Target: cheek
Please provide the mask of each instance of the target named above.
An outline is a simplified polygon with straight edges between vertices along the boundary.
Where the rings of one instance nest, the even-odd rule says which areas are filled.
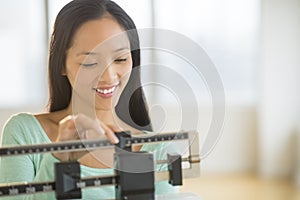
[[[67,75],[67,76],[72,87],[74,88],[74,84],[75,84],[76,77],[78,70],[79,69],[71,69],[67,67],[66,71]]]
[[[66,67],[65,71],[69,81],[73,89],[74,87],[76,76],[78,69],[76,69],[76,68],[72,62],[72,60],[68,54],[67,56],[66,63]]]
[[[68,73],[68,78],[74,90],[85,90],[93,88],[97,83],[99,79],[100,70],[97,68],[90,69],[82,68],[78,67],[80,68],[74,69]]]
[[[91,81],[97,78],[97,76],[98,72],[96,68],[91,70],[92,69],[88,69],[80,67],[79,64],[71,62],[67,62],[66,73],[70,83],[73,89],[75,89],[82,86],[82,87],[86,87],[92,84]]]
[[[118,70],[118,72],[117,72],[119,76],[119,77],[123,78],[128,79],[131,73],[132,69],[132,62],[129,62],[125,64],[124,65],[119,67]]]

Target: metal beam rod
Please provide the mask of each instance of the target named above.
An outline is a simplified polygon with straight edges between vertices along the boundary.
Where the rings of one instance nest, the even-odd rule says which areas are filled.
[[[5,184],[0,184],[0,197],[7,196],[13,196],[27,194],[32,194],[44,192],[50,192],[55,191],[55,182],[40,182],[36,183],[32,182],[33,183],[27,183]],[[91,177],[86,178],[82,178],[79,182],[76,183],[76,187],[82,189],[89,187],[97,187],[114,186],[115,184],[115,176],[113,173],[111,176]]]
[[[0,148],[0,157],[7,156],[13,156],[31,154],[35,154],[53,152],[65,152],[85,150],[90,150],[94,149],[114,147],[114,145],[110,143],[110,141],[106,139],[100,140],[79,140],[63,142],[56,142],[47,144],[25,145],[10,147],[4,147]],[[125,138],[125,146],[137,145],[141,144],[163,142],[175,140],[183,140],[188,139],[188,132],[175,132],[177,133],[154,134],[143,134],[135,136],[129,138]]]

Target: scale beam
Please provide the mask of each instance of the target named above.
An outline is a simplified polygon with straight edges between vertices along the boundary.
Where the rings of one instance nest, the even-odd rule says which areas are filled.
[[[52,152],[71,152],[83,150],[90,150],[104,148],[111,148],[115,146],[108,140],[106,139],[99,140],[79,140],[64,142],[57,142],[46,144],[25,145],[21,146],[9,147],[4,147],[0,148],[0,157],[7,156],[13,156],[31,154],[36,154]],[[121,138],[119,144],[115,145],[123,149],[125,147],[131,147],[132,145],[136,145],[149,143],[169,141],[176,140],[183,140],[188,139],[188,132],[179,132],[177,133],[171,133],[152,135],[145,134],[136,136],[132,136],[128,138]],[[130,133],[122,132],[128,134]],[[118,136],[118,133],[115,134]]]
[[[1,184],[0,187],[0,197],[7,196],[13,196],[25,194],[31,194],[43,192],[51,192],[56,191],[56,182],[42,182],[36,183],[32,182],[34,183],[29,183]],[[83,189],[89,187],[99,187],[114,186],[115,184],[115,175],[110,175],[112,176],[107,176],[83,178],[76,182],[76,188],[74,189]]]
[[[12,183],[6,184],[0,184],[0,197],[5,196],[13,196],[25,194],[32,194],[44,192],[55,192],[57,199],[76,199],[81,198],[81,190],[87,187],[95,187],[114,186],[116,190],[115,198],[132,200],[141,199],[154,199],[154,181],[168,180],[171,185],[182,185],[182,178],[196,177],[200,175],[200,167],[199,144],[197,132],[190,131],[186,132],[178,132],[158,134],[143,134],[131,136],[129,132],[121,132],[116,134],[120,142],[115,145],[111,144],[109,140],[105,139],[97,140],[81,140],[43,144],[21,146],[5,147],[0,148],[0,157],[45,153],[90,150],[115,147],[116,152],[114,155],[115,173],[107,176],[92,177],[80,178],[80,166],[78,162],[63,162],[55,163],[55,182]],[[188,140],[189,156],[183,157],[178,154],[168,154],[168,159],[154,161],[152,153],[140,152],[129,153],[133,145],[140,145],[150,143],[168,142],[182,140]],[[168,171],[162,172],[154,172],[154,164],[168,164]],[[189,162],[189,168],[182,169],[182,163]],[[118,151],[121,149],[126,151]]]

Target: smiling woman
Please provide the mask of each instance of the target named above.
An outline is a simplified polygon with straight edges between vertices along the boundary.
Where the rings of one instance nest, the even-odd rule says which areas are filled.
[[[57,142],[84,139],[90,139],[106,137],[114,144],[119,142],[115,133],[125,129],[134,132],[141,130],[151,130],[151,123],[149,118],[141,84],[139,71],[140,59],[139,40],[133,21],[117,4],[109,0],[74,0],[68,4],[58,13],[51,38],[48,64],[50,97],[49,102],[49,112],[34,115],[22,113],[14,116],[8,121],[4,129],[2,145],[15,145]],[[51,153],[53,154],[23,156],[16,158],[2,158],[0,165],[0,182],[15,182],[50,181],[54,179],[53,164],[60,161],[78,160],[81,165],[82,176],[92,176],[113,173],[113,149],[106,149],[89,152]],[[114,197],[113,187],[104,189],[89,189],[84,191],[82,199],[105,199]],[[164,193],[173,191],[167,182],[157,183],[156,193]],[[54,193],[26,196],[25,199],[54,199]],[[156,150],[151,146],[139,146],[134,150]],[[137,88],[132,94],[128,92],[131,88]],[[157,159],[162,159],[161,155],[157,155]]]
[[[66,68],[65,73],[69,80],[74,91],[73,98],[77,98],[79,100],[86,100],[86,97],[93,97],[89,102],[95,100],[95,105],[96,115],[101,116],[103,110],[110,111],[113,105],[113,96],[115,95],[119,96],[128,82],[129,75],[132,68],[132,59],[130,51],[130,43],[128,37],[124,35],[124,37],[116,37],[125,31],[112,16],[107,14],[100,19],[94,20],[87,22],[79,28],[74,37],[74,41],[72,46],[67,53]],[[75,87],[76,77],[77,80],[80,87]],[[79,69],[81,72],[81,76],[77,78]],[[82,87],[84,91],[77,90]],[[96,95],[94,98],[93,95],[96,91]],[[119,98],[114,98],[115,102]]]

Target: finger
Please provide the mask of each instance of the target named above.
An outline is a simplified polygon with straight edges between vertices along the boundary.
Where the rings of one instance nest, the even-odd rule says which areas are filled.
[[[120,141],[119,140],[116,136],[113,130],[108,127],[108,126],[101,122],[101,124],[100,124],[103,129],[104,129],[106,137],[112,142],[110,143],[116,144]]]
[[[57,140],[58,141],[72,140],[77,138],[77,130],[76,130],[72,115],[69,115],[60,121],[59,124]]]
[[[71,120],[73,120],[73,115],[69,115],[67,116],[61,120],[60,119],[59,124],[64,124]]]
[[[75,115],[74,118],[75,125],[78,129],[79,133],[82,129],[92,129],[101,134],[104,134],[104,130],[101,127],[98,120],[96,119],[92,119],[83,114],[77,114],[79,115]]]
[[[113,141],[110,142],[114,143],[118,141],[114,141],[115,139],[114,137],[116,132],[121,132],[121,129],[115,128],[111,128],[108,124],[107,127],[109,129],[105,129],[108,131],[104,131],[104,130],[102,131],[107,133],[103,134],[100,134],[94,130],[92,129],[86,129],[78,133],[76,132],[78,135],[77,139],[99,139],[104,138],[102,137],[108,138],[109,135],[109,139]],[[110,132],[111,130],[113,132],[113,136],[112,133]],[[112,138],[111,136],[112,134]]]
[[[68,116],[59,121],[59,127],[64,128],[71,128],[69,129],[75,128],[74,121],[74,116],[72,115],[68,115]]]
[[[80,132],[78,132],[79,138],[82,139],[103,139],[104,136],[105,138],[105,134],[99,134],[99,132],[98,132],[93,129],[86,129]],[[105,132],[103,129],[103,133]]]
[[[121,132],[124,130],[122,128],[118,126],[112,125],[108,124],[110,125],[107,125],[112,131],[116,133],[117,132]]]

